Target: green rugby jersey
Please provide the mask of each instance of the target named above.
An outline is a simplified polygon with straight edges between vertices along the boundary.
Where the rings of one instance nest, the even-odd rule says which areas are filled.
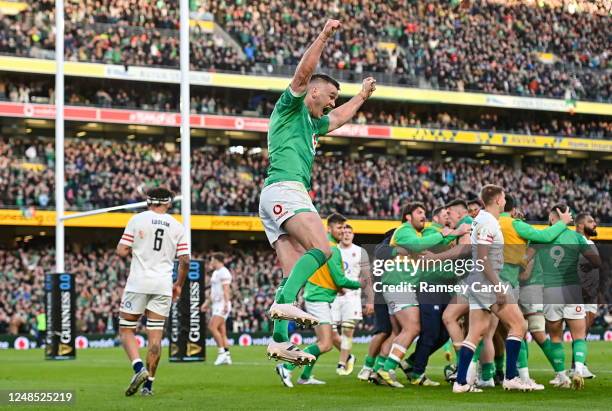
[[[439,263],[435,263],[435,268],[431,270],[419,270],[417,277],[422,281],[433,284],[450,284],[456,282],[456,276],[453,270],[446,271],[442,269],[439,269]],[[457,236],[447,236],[431,250],[433,252],[439,253],[445,251],[450,243],[456,240]],[[444,227],[438,223],[432,222],[422,231],[422,235],[425,237],[432,234],[441,232]],[[461,225],[461,221],[458,225]]]
[[[318,119],[311,116],[304,102],[305,94],[301,96],[294,96],[289,86],[282,94],[276,104],[270,119],[268,134],[268,142],[269,160],[268,175],[265,181],[264,186],[283,181],[295,181],[300,182],[309,190],[311,183],[311,172],[319,136],[327,134],[329,127],[329,116],[325,115]]]
[[[420,234],[415,229],[409,222],[405,222],[395,230],[390,242],[390,246],[399,246],[407,250],[411,253],[418,253],[434,246],[442,242],[445,239],[439,231],[433,232],[425,236]],[[400,267],[393,266],[395,268],[384,272],[382,282],[387,285],[397,285],[403,282],[407,283],[416,284],[419,278],[413,271],[413,267],[410,257],[397,257],[402,262]],[[403,262],[406,261],[405,267]]]
[[[566,230],[555,239],[551,244],[540,246],[537,254],[538,262],[541,267],[541,274],[544,287],[560,287],[581,284],[578,272],[578,264],[581,253],[586,250],[589,246],[585,238],[581,235],[571,230]]]

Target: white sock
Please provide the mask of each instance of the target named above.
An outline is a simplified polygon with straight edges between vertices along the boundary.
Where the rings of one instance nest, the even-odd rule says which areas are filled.
[[[518,370],[520,379],[525,382],[530,380],[529,370],[526,366],[525,368],[519,368]]]
[[[218,354],[220,354],[220,355],[225,353],[225,349],[223,348],[218,348]]]

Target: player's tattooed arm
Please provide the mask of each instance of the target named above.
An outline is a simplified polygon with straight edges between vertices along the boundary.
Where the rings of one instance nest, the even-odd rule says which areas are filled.
[[[323,30],[303,55],[297,67],[293,78],[291,82],[290,87],[294,94],[303,94],[306,90],[308,84],[319,62],[322,53],[328,39],[339,29],[341,25],[340,21],[331,19],[327,21]]]
[[[372,94],[376,88],[376,80],[372,77],[368,77],[362,81],[362,89],[359,93],[344,104],[332,110],[329,114],[329,126],[328,133],[340,127],[350,121],[356,114],[359,109],[363,104]]]
[[[173,285],[173,300],[176,300],[180,296],[183,284],[184,284],[189,268],[190,262],[190,258],[188,254],[178,256],[179,263],[178,270],[178,276],[176,281]]]

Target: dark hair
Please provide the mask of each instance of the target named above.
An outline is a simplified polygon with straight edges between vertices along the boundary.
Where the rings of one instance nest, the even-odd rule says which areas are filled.
[[[332,77],[326,74],[320,73],[318,73],[311,76],[310,81],[311,82],[319,80],[329,83],[335,86],[337,90],[340,90],[340,86],[339,82]]]
[[[160,204],[171,203],[174,196],[172,191],[162,187],[157,187],[148,190],[146,194],[147,198],[147,202],[149,206],[160,205]]]
[[[402,210],[402,223],[406,222],[406,215],[411,214],[416,210],[416,209],[421,208],[426,212],[427,210],[424,204],[420,202],[412,202],[405,205]]]
[[[483,186],[480,195],[481,199],[485,205],[491,204],[495,198],[499,195],[504,192],[503,188],[501,186],[490,184],[486,184],[488,185]]]
[[[461,199],[455,199],[447,203],[445,207],[448,208],[455,206],[460,206],[466,209],[466,211],[468,207],[468,203],[465,200]]]
[[[438,206],[440,207],[436,207],[432,212],[432,218],[440,214],[440,212],[446,209],[448,207],[444,206]]]
[[[342,215],[338,213],[334,213],[327,217],[327,223],[328,225],[335,224],[342,224],[346,222],[347,218]]]
[[[582,224],[586,218],[590,216],[590,213],[584,212],[582,212],[577,215],[574,220],[576,225],[578,224]]]
[[[506,194],[505,199],[506,199],[506,203],[504,208],[504,212],[509,212],[513,210],[517,205],[517,204],[514,197],[512,195],[508,194]]]
[[[345,224],[345,228],[347,228],[351,230],[352,231],[353,231],[353,227],[349,224]]]
[[[559,203],[552,206],[550,210],[550,213],[553,213],[558,216],[558,212],[557,209],[562,212],[566,212],[567,208],[568,208],[567,205]]]
[[[483,205],[481,200],[477,198],[473,198],[473,199],[467,201],[467,206],[471,205],[472,204],[477,204],[479,207],[483,208]]]
[[[211,259],[212,259],[216,260],[222,263],[224,263],[224,254],[220,252],[214,252],[213,254],[212,252]]]

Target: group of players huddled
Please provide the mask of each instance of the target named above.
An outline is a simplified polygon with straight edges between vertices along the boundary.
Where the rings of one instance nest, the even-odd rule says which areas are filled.
[[[320,355],[331,349],[335,342],[343,352],[339,366],[339,375],[351,371],[355,358],[346,354],[351,345],[349,332],[360,313],[340,319],[343,337],[334,337],[332,306],[339,293],[341,303],[356,290],[363,288],[367,312],[375,303],[378,328],[359,378],[394,387],[401,387],[394,370],[401,367],[414,385],[437,385],[424,375],[428,357],[451,338],[457,357],[457,369],[449,369],[447,378],[454,381],[453,392],[480,392],[481,388],[494,386],[496,377],[505,389],[527,391],[545,389],[529,377],[526,335],[528,330],[541,347],[557,374],[551,382],[554,386],[583,388],[585,377],[592,376],[585,365],[587,350],[585,339],[587,324],[578,267],[593,272],[602,264],[595,248],[585,236],[595,235],[595,222],[588,214],[581,214],[576,217],[577,231],[567,229],[573,214],[564,204],[550,209],[550,227],[539,231],[523,221],[518,204],[498,185],[484,185],[478,202],[454,201],[433,211],[432,224],[426,225],[427,211],[422,203],[410,203],[402,211],[402,224],[388,235],[387,243],[377,247],[374,264],[384,261],[382,275],[372,282],[368,275],[360,281],[355,275],[363,269],[342,269],[351,265],[349,258],[343,263],[342,241],[345,234],[345,217],[335,214],[329,217],[326,230],[309,195],[312,167],[319,137],[340,127],[351,119],[376,89],[374,78],[364,79],[361,91],[344,104],[336,108],[340,84],[328,75],[314,73],[325,45],[341,26],[338,20],[328,20],[323,30],[305,52],[288,87],[278,100],[271,116],[268,134],[269,169],[260,198],[259,214],[269,241],[276,252],[285,277],[278,289],[269,316],[275,320],[272,340],[267,349],[268,358],[286,361],[275,368],[284,385],[292,387],[291,373],[296,366],[305,365],[298,384],[322,384],[312,377],[312,368]],[[315,328],[318,341],[302,350],[289,341],[288,321]],[[573,373],[566,374],[562,336],[564,322],[569,326],[573,341]],[[304,287],[305,312],[293,304]],[[416,351],[405,359],[406,350],[418,336]],[[377,301],[373,300],[372,291],[382,294]],[[504,351],[506,357],[505,372],[502,371]]]

